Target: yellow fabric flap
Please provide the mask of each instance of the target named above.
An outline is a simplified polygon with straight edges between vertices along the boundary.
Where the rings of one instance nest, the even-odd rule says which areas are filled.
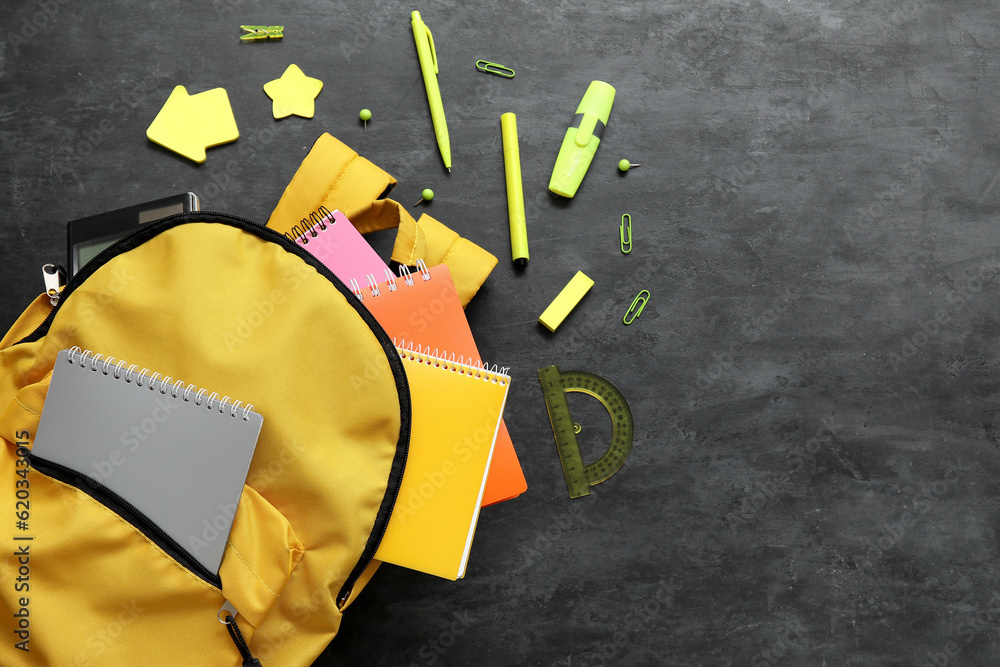
[[[356,212],[367,207],[371,201],[383,196],[396,185],[396,179],[329,134],[324,132],[317,140],[286,189],[269,219],[267,225],[280,233],[291,233],[293,228],[323,205],[331,210],[338,209],[352,221]]]
[[[234,519],[220,570],[223,594],[235,607],[240,615],[255,627],[259,626],[272,606],[278,599],[290,574],[302,557],[303,547],[288,521],[253,488],[245,485]]]
[[[0,341],[0,349],[4,349],[24,338],[37,328],[49,314],[53,307],[48,296],[43,293],[37,297],[25,310]]]
[[[445,264],[449,267],[463,307],[468,305],[498,262],[495,256],[424,213],[416,222],[403,205],[395,201],[381,198],[397,183],[394,178],[325,132],[316,142],[290,182],[268,222],[268,226],[279,232],[294,236],[310,226],[309,215],[323,206],[330,210],[341,210],[362,234],[388,229],[399,228],[391,260],[410,266],[421,258],[430,266]]]

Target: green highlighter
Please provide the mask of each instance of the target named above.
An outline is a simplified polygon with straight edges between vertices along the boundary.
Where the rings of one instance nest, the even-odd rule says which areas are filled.
[[[572,123],[566,133],[548,186],[550,191],[565,197],[572,198],[576,193],[591,163],[604,132],[615,96],[615,88],[603,81],[592,81],[589,86],[577,109]]]

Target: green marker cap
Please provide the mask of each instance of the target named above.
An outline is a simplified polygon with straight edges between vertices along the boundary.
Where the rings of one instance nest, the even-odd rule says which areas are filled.
[[[592,81],[577,108],[572,122],[565,135],[549,184],[549,189],[557,194],[567,197],[573,197],[580,185],[592,161],[609,118],[616,91],[610,84],[600,81]]]
[[[595,116],[606,125],[609,119],[616,92],[615,88],[606,82],[596,80],[591,82],[575,113],[580,114],[589,114]]]
[[[582,116],[575,138],[576,145],[582,147],[587,146],[591,138],[596,132],[600,138],[603,133],[603,127],[607,125],[616,90],[607,83],[600,81],[593,81],[581,101],[576,111],[576,117]],[[599,121],[601,129],[597,130]]]

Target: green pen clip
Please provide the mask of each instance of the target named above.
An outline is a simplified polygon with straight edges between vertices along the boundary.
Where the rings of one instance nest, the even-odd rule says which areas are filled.
[[[241,35],[240,39],[245,41],[248,40],[271,39],[278,39],[283,38],[283,26],[265,26],[241,25],[240,29],[248,33]]]
[[[622,216],[622,221],[620,227],[620,234],[621,250],[624,254],[628,254],[632,248],[632,241],[631,218],[630,214],[627,213]]]
[[[506,78],[514,78],[515,74],[515,71],[499,64],[484,60],[476,60],[476,67],[479,71],[492,74]]]
[[[623,323],[627,325],[631,324],[642,312],[651,295],[648,290],[643,289],[638,294],[633,301],[623,318]]]

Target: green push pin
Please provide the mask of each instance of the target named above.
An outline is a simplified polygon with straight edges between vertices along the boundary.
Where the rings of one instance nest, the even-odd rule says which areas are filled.
[[[416,202],[413,206],[414,207],[418,205],[424,201],[430,202],[434,197],[434,193],[432,189],[427,188],[422,191],[421,199]]]
[[[630,168],[635,167],[639,167],[642,165],[640,164],[631,163],[628,159],[623,159],[618,163],[618,167],[621,172],[627,172]]]
[[[359,114],[359,118],[364,122],[364,128],[365,136],[367,133],[367,121],[372,118],[372,112],[366,108],[361,110]]]

